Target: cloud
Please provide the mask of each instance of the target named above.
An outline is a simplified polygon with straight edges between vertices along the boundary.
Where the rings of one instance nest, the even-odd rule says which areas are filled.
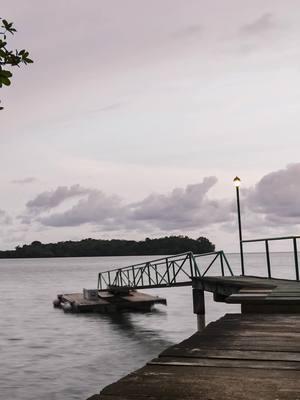
[[[217,182],[217,177],[205,177],[202,183],[192,185],[188,185],[185,189],[177,188],[167,195],[153,194],[149,196],[142,201],[131,206],[132,212],[131,218],[138,221],[143,221],[161,229],[173,229],[202,227],[221,222],[224,222],[229,219],[230,203],[224,200],[212,200],[207,197],[207,193]]]
[[[28,184],[33,183],[37,181],[38,181],[38,179],[34,177],[25,177],[27,178],[20,179],[16,179],[11,181],[11,183],[16,184]]]
[[[84,193],[89,195],[85,199],[80,199],[78,203],[65,212],[51,214],[50,216],[38,218],[43,225],[60,227],[63,226],[78,226],[82,224],[89,223],[93,224],[97,223],[105,225],[109,225],[112,219],[115,221],[121,217],[122,208],[120,204],[121,202],[120,198],[116,196],[109,196],[100,191],[92,191]]]
[[[209,192],[217,182],[216,176],[205,177],[201,183],[187,185],[185,188],[176,188],[168,193],[152,193],[141,200],[131,203],[125,203],[121,197],[104,193],[103,191],[74,185],[69,187],[61,186],[51,191],[43,192],[27,203],[26,212],[20,217],[23,223],[38,222],[41,227],[75,227],[87,224],[99,230],[106,231],[122,231],[151,232],[155,231],[176,232],[188,231],[216,226],[223,231],[231,232],[236,229],[236,210],[235,199],[217,199],[209,197]],[[285,169],[272,172],[263,176],[255,186],[241,189],[241,202],[243,214],[243,228],[249,232],[261,231],[280,228],[288,225],[295,226],[300,224],[300,163],[288,165]],[[74,199],[76,203],[70,206],[67,200]],[[62,211],[55,208],[62,205],[67,208]],[[0,216],[5,219],[4,211]]]
[[[106,105],[102,107],[100,107],[94,110],[91,111],[95,112],[104,112],[113,111],[118,109],[121,108],[121,107],[123,103],[119,102],[114,102],[116,103],[113,103]]]
[[[126,203],[121,197],[105,193],[99,189],[83,187],[79,185],[68,186],[61,186],[51,191],[41,193],[27,203],[26,210],[20,218],[22,224],[33,224],[41,230],[46,230],[56,228],[72,228],[79,227],[83,230],[88,231],[118,234],[125,232],[132,235],[148,234],[192,232],[198,230],[204,231],[216,229],[225,234],[237,232],[236,220],[236,200],[234,195],[229,199],[213,198],[210,194],[211,189],[217,184],[217,177],[211,176],[203,179],[200,183],[192,184],[174,189],[168,193],[153,193],[136,202]],[[272,237],[276,233],[285,234],[286,230],[297,229],[300,224],[300,207],[299,203],[300,191],[300,163],[288,165],[285,169],[274,171],[263,176],[252,188],[241,187],[241,199],[243,230],[247,236],[251,234],[255,236],[265,234]],[[0,210],[0,222],[9,224],[11,220],[5,212]],[[70,206],[69,198],[73,200]]]
[[[274,19],[273,15],[270,13],[264,13],[258,18],[250,23],[243,25],[240,29],[240,33],[241,33],[246,36],[253,36],[260,35],[273,30],[278,26]]]
[[[277,225],[288,224],[295,225],[300,224],[300,204],[299,200],[300,196],[300,163],[289,164],[285,169],[272,172],[262,177],[262,178],[254,187],[249,189],[246,193],[245,201],[250,211],[264,215],[264,222],[268,225]]]
[[[4,210],[0,209],[0,224],[3,225],[11,225],[12,223],[12,219]]]
[[[115,231],[124,230],[150,231],[154,230],[171,231],[208,226],[213,224],[224,223],[231,218],[232,206],[231,202],[227,200],[214,200],[207,197],[208,192],[217,182],[217,177],[205,177],[201,183],[186,186],[186,188],[177,188],[167,194],[152,194],[138,202],[125,204],[120,197],[113,195],[108,195],[99,190],[82,188],[78,184],[71,187],[60,187],[53,191],[40,194],[26,205],[30,212],[33,208],[35,213],[23,216],[23,222],[37,221],[44,226],[61,227],[79,226],[83,224],[92,224],[102,229]],[[48,213],[53,208],[73,196],[81,196],[77,203],[65,211]]]
[[[190,25],[182,29],[175,31],[171,36],[174,38],[187,38],[195,36],[199,36],[199,34],[202,34],[203,30],[203,29],[202,25],[196,24],[192,25]]]
[[[68,199],[91,193],[94,190],[84,188],[77,184],[72,186],[69,188],[65,186],[60,186],[56,189],[52,191],[43,192],[30,201],[26,205],[27,209],[30,213],[37,214],[41,212],[41,211],[50,210],[56,207]]]

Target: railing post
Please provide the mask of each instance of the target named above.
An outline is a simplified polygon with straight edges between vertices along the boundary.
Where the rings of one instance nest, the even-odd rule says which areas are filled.
[[[155,270],[156,284],[158,285],[159,284],[158,279],[157,265],[155,264],[154,268]]]
[[[125,271],[127,272],[127,284],[129,288],[131,286],[130,275],[130,271],[129,270]]]
[[[110,271],[108,271],[108,275],[109,287],[111,284],[111,276]]]
[[[190,270],[191,278],[195,277],[194,276],[193,267],[192,258],[192,254],[190,251],[189,256]]]
[[[150,267],[149,264],[151,263],[147,262],[147,269],[149,284],[150,287],[151,285],[150,271]]]
[[[136,286],[135,271],[134,266],[132,266],[133,281],[134,286]]]
[[[299,272],[298,257],[297,244],[297,240],[294,236],[293,241],[294,257],[295,264],[296,280],[299,281]]]
[[[167,273],[168,283],[170,286],[170,278],[169,269],[169,265],[168,258],[166,258],[166,263]]]
[[[223,256],[222,252],[219,253],[221,268],[222,275],[224,278],[225,274],[224,271]]]
[[[173,276],[171,281],[172,283],[176,283],[176,279],[175,266],[174,261],[172,261],[172,270]]]
[[[191,253],[191,256],[193,260],[194,266],[195,275],[197,278],[197,276],[201,277],[201,274],[199,269],[198,264],[195,257],[193,253]]]
[[[271,269],[270,258],[269,249],[268,240],[265,240],[265,246],[266,254],[267,264],[268,274],[268,278],[271,278]]]
[[[98,291],[99,289],[102,290],[101,274],[102,273],[99,273],[98,276]]]

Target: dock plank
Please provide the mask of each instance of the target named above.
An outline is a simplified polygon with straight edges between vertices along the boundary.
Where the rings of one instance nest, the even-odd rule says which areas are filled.
[[[290,352],[263,351],[249,350],[251,351],[241,350],[211,349],[204,348],[199,347],[191,349],[191,350],[182,356],[185,358],[211,358],[234,359],[259,360],[282,361],[296,361],[300,362],[300,353]],[[171,349],[168,351],[162,353],[161,356],[166,357],[174,357],[178,358],[182,355],[176,351],[178,350],[176,348],[172,351]]]
[[[274,314],[270,315],[252,314],[228,314],[217,321],[210,324],[201,332],[197,332],[189,338],[165,350],[156,358],[152,360],[144,367],[102,390],[99,399],[104,400],[134,400],[138,399],[157,400],[177,399],[184,400],[272,400],[276,399],[285,400],[300,400],[300,315]]]
[[[120,399],[132,400],[139,399],[164,400],[169,399],[194,400],[198,399],[205,400],[273,400],[277,398],[281,400],[296,400],[300,393],[299,371],[290,370],[264,370],[263,374],[261,369],[239,368],[176,366],[148,365],[139,371],[124,378],[118,382],[104,389],[99,396],[101,400],[111,399],[118,395]]]
[[[283,369],[300,370],[300,364],[297,360],[293,361],[285,360],[269,360],[237,359],[215,358],[208,357],[206,358],[188,358],[176,357],[178,358],[170,357],[164,357],[155,359],[148,363],[148,365],[161,365],[180,366],[211,367],[234,368],[244,368],[267,369]]]

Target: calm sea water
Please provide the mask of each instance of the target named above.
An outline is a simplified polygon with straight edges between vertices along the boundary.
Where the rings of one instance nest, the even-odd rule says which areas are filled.
[[[106,315],[88,314],[64,314],[61,310],[52,308],[52,302],[58,293],[80,291],[83,287],[90,288],[96,287],[98,272],[111,268],[136,263],[153,257],[97,257],[93,258],[81,258],[0,260],[0,308],[1,318],[0,341],[1,358],[0,367],[0,399],[29,400],[41,399],[45,400],[78,399],[83,400],[124,375],[142,366],[166,347],[187,337],[196,331],[196,318],[192,312],[191,287],[150,290],[146,292],[168,298],[168,307],[160,306],[148,313],[127,313]],[[276,253],[271,256],[275,276],[289,278],[294,277],[293,260],[291,253]],[[239,306],[214,303],[209,293],[206,298],[206,323],[215,320],[227,312],[239,312]],[[246,254],[247,274],[264,275],[266,270],[264,254]],[[229,259],[234,270],[238,273],[239,255],[231,254]]]

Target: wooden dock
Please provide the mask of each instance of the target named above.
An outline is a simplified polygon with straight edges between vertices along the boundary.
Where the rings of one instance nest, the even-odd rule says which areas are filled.
[[[215,322],[211,323],[201,332],[196,333],[188,339],[166,350],[157,358],[149,362],[144,367],[102,390],[100,394],[89,398],[95,400],[165,400],[170,399],[195,400],[300,400],[300,315],[290,314],[228,314]]]
[[[195,301],[200,300],[204,301],[203,291],[213,292],[215,301],[229,303],[241,304],[241,309],[242,313],[300,313],[300,282],[281,279],[273,279],[248,276],[244,276],[212,277],[207,276],[193,280],[193,287],[196,292]],[[204,304],[200,304],[200,308],[204,308]]]
[[[194,313],[200,315],[205,313],[204,291],[213,292],[215,301],[241,304],[241,314],[227,314],[217,321],[210,323],[206,328],[180,343],[168,348],[156,358],[150,361],[141,369],[106,387],[97,395],[92,396],[89,400],[170,400],[300,400],[300,283],[296,281],[245,276],[215,277],[204,276],[192,279]]]

